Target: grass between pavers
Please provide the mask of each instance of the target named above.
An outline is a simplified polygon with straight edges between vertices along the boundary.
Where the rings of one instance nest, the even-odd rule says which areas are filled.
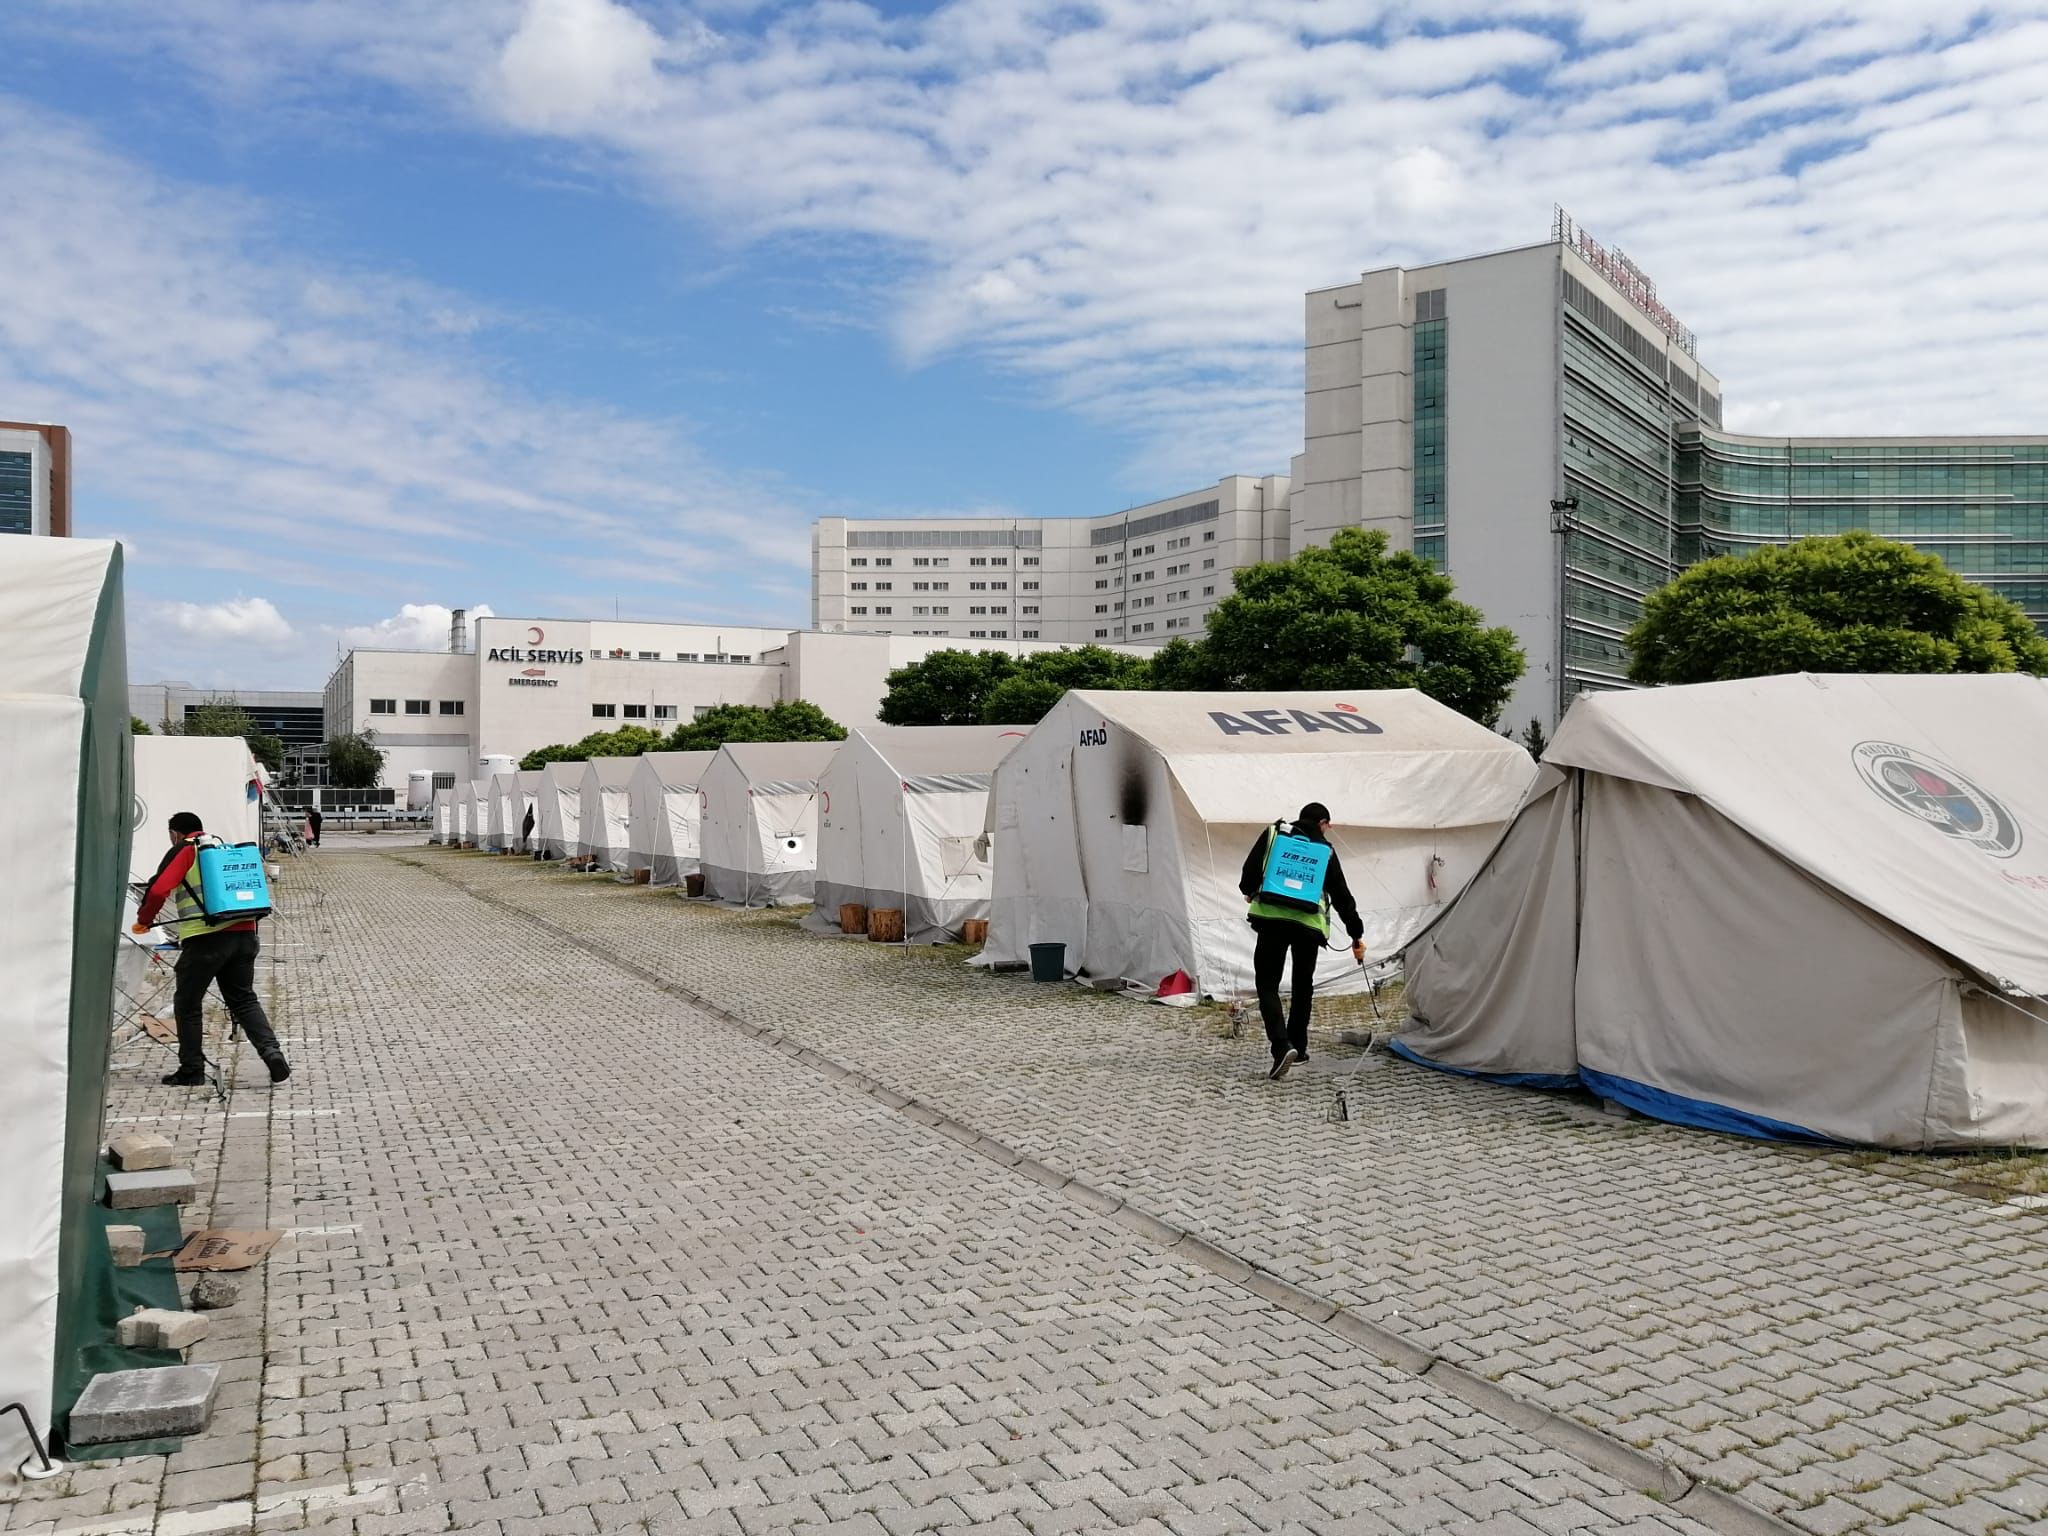
[[[1756,1143],[1778,1156],[1820,1160],[1855,1171],[1993,1199],[2015,1195],[2048,1194],[2048,1151],[2018,1147],[1923,1153],[1874,1148],[1822,1148],[1775,1143]],[[811,906],[745,909],[684,897],[678,889],[629,885],[608,874],[573,873],[557,863],[537,867],[560,877],[604,885],[625,898],[679,902],[704,919],[786,932],[795,940],[839,946],[854,963],[919,967],[935,984],[964,979],[976,947],[963,944],[928,945],[872,944],[853,937],[823,936],[800,926]],[[1364,995],[1318,995],[1313,1030],[1317,1050],[1342,1051],[1338,1038],[1372,1032],[1384,1038],[1406,1021],[1403,984],[1383,985],[1376,1001]],[[1261,1033],[1255,1003],[1246,1002],[1234,1029],[1230,1007],[1206,1001],[1190,1007],[1155,1010],[1160,1023],[1180,1022],[1199,1034],[1226,1039]],[[1131,1007],[1131,999],[1069,983],[1036,986],[1010,971],[1025,992],[1043,992],[1046,1004],[1071,1004],[1082,998],[1104,1007]],[[1585,1134],[1585,1123],[1560,1114],[1554,1120],[1561,1134]],[[1561,1104],[1591,1105],[1590,1095],[1556,1094]],[[488,859],[501,856],[447,849],[451,857]],[[1616,1133],[1636,1124],[1649,1131],[1655,1122],[1613,1121]]]

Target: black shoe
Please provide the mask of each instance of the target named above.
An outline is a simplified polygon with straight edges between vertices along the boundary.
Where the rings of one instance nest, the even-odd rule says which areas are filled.
[[[1269,1076],[1271,1080],[1278,1081],[1284,1077],[1297,1059],[1296,1053],[1290,1048],[1276,1060]]]
[[[291,1076],[292,1069],[288,1061],[281,1054],[264,1058],[272,1083],[281,1083]]]
[[[165,1086],[186,1087],[205,1086],[206,1080],[203,1071],[188,1071],[181,1069],[174,1073],[164,1076],[161,1080]]]

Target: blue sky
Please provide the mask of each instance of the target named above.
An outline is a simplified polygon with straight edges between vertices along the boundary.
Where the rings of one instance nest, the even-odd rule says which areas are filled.
[[[1359,0],[759,5],[742,0],[480,0],[387,7],[342,0],[18,0],[0,11],[0,132],[11,209],[0,225],[0,417],[66,420],[76,429],[81,530],[130,541],[135,674],[317,687],[340,644],[432,642],[452,604],[501,612],[803,622],[808,520],[822,514],[1095,513],[1242,473],[1282,472],[1299,443],[1300,294],[1371,268],[1541,239],[1554,200],[1650,270],[1726,385],[1732,426],[1758,431],[2048,431],[2040,245],[2048,203],[2048,26],[2037,5],[1732,0],[1709,13],[1675,0],[1447,0],[1426,7]]]

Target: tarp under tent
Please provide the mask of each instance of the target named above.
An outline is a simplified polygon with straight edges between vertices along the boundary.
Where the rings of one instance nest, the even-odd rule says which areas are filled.
[[[908,942],[956,942],[965,921],[989,915],[990,871],[983,832],[994,769],[1028,734],[1028,728],[993,726],[934,726],[915,728],[870,728],[853,732],[820,777],[815,910],[804,921],[818,931],[839,932],[839,906],[853,902],[868,908],[902,910]]]
[[[699,869],[701,811],[700,784],[704,773],[716,756],[714,751],[650,752],[637,759],[629,788],[629,869],[649,869],[651,885],[675,886]]]
[[[630,808],[628,786],[639,759],[632,757],[600,757],[587,760],[579,785],[579,829],[577,845],[578,856],[594,860],[597,869],[620,870],[627,869]]]
[[[60,1425],[100,1354],[110,1353],[116,1312],[111,1261],[96,1208],[114,971],[135,816],[125,668],[121,549],[112,542],[15,536],[0,560],[0,641],[10,659],[0,695],[0,838],[7,850],[10,925],[0,958],[0,1160],[8,1175],[0,1190],[0,1403],[21,1401],[40,1433]],[[0,1464],[11,1470],[31,1453],[18,1416],[0,1418]]]
[[[261,769],[241,737],[174,737],[151,735],[133,739],[133,794],[129,880],[146,881],[153,878],[170,844],[167,826],[171,816],[183,810],[198,815],[207,831],[228,843],[261,842]]]
[[[819,777],[842,745],[837,742],[782,742],[778,743],[726,743],[705,771],[701,789],[701,865],[707,896],[746,905],[797,905],[813,900]]]
[[[533,836],[536,847],[549,859],[568,859],[576,855],[580,837],[581,780],[585,765],[581,762],[550,762],[543,767],[535,784],[536,825]]]
[[[456,791],[451,788],[438,788],[433,791],[429,820],[431,844],[445,845],[455,841],[455,803]]]
[[[1022,965],[1033,942],[1062,942],[1069,972],[1154,986],[1183,971],[1201,994],[1226,998],[1251,995],[1253,938],[1238,885],[1241,866],[1263,830],[1317,800],[1332,811],[1330,837],[1359,908],[1370,957],[1384,957],[1414,936],[1477,869],[1533,777],[1534,766],[1522,748],[1415,690],[1267,694],[1080,691],[1068,693],[997,769],[989,806],[994,884],[989,942],[976,964]],[[1317,989],[1354,992],[1366,984],[1333,918],[1331,945],[1318,969]]]
[[[1581,697],[1558,731],[1527,803],[1464,896],[1408,950],[1410,1025],[1394,1042],[1400,1054],[1460,1073],[1587,1088],[1653,1117],[1747,1134],[1920,1148],[2048,1143],[2048,792],[2038,766],[2048,759],[2048,692],[2025,676],[1787,676]]]

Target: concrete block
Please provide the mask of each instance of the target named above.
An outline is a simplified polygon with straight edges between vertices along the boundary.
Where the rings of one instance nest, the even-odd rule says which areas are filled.
[[[167,1138],[152,1132],[136,1131],[115,1136],[109,1143],[109,1151],[121,1170],[129,1172],[145,1171],[171,1168],[176,1163],[176,1152],[172,1142]]]
[[[233,1305],[239,1298],[239,1283],[227,1275],[208,1273],[200,1276],[192,1289],[191,1306],[200,1310],[219,1310]]]
[[[188,1169],[167,1168],[138,1172],[119,1172],[108,1175],[107,1205],[114,1209],[132,1209],[167,1204],[184,1204],[195,1197],[194,1180]]]
[[[178,1349],[189,1347],[205,1337],[210,1327],[210,1320],[200,1313],[148,1307],[117,1321],[117,1340],[123,1347]]]
[[[199,1433],[206,1427],[218,1388],[218,1365],[189,1365],[105,1373],[95,1376],[80,1396],[70,1414],[65,1438],[78,1445]]]
[[[146,1250],[143,1230],[139,1226],[125,1225],[110,1225],[105,1230],[110,1252],[116,1267],[122,1268],[135,1267],[141,1263]]]

